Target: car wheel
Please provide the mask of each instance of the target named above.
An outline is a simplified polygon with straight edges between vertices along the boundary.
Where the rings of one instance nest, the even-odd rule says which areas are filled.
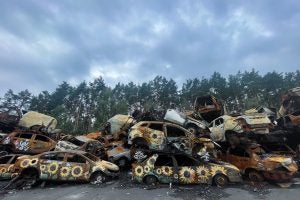
[[[39,176],[38,171],[32,169],[28,169],[23,172],[21,176],[24,181],[23,189],[24,188],[29,188],[33,186],[36,186],[38,184]]]
[[[254,182],[262,182],[264,179],[265,178],[261,175],[262,174],[257,171],[253,170],[249,172],[248,175],[249,179]]]
[[[100,172],[96,172],[98,173],[93,174],[90,181],[91,184],[99,184],[104,183],[107,179],[106,175]]]
[[[228,183],[228,179],[225,175],[221,174],[218,174],[214,176],[213,182],[216,186],[221,187],[223,187],[227,185]]]
[[[152,175],[149,175],[144,178],[144,183],[146,183],[148,185],[155,185],[159,182],[158,181],[156,177]]]

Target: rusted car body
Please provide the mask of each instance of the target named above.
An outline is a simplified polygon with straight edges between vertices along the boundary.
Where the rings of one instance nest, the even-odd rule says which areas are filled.
[[[136,120],[132,117],[128,115],[124,115],[118,114],[109,119],[106,124],[102,129],[101,131],[97,132],[90,133],[86,135],[89,138],[97,140],[105,144],[105,145],[109,145],[110,142],[121,140],[126,141],[128,136],[128,132],[129,128],[135,124]]]
[[[265,115],[269,117],[268,118],[272,121],[270,122],[274,122],[275,121],[277,117],[276,113],[276,109],[274,108],[270,108],[262,106],[258,106],[258,107],[246,110],[244,113],[246,114],[244,115],[251,115],[258,114],[260,113]]]
[[[44,130],[44,132],[51,133],[51,132],[55,132],[57,124],[57,120],[54,118],[50,116],[38,112],[32,111],[28,111],[30,112],[25,113],[19,121],[18,124],[18,126],[29,129],[34,129],[43,128]]]
[[[289,90],[282,96],[281,105],[281,106],[278,112],[279,116],[279,117],[283,117],[288,114],[294,113],[298,111],[300,111],[300,87],[296,87]]]
[[[18,157],[22,156],[21,155],[15,154],[11,154],[9,155],[1,156],[0,159],[0,180],[11,179],[13,177],[14,173],[14,165]]]
[[[273,126],[270,120],[266,115],[262,114],[254,114],[252,115],[243,115],[235,117],[227,115],[222,115],[224,116],[219,117],[211,122],[208,127],[211,133],[210,135],[213,141],[218,141],[222,142],[227,141],[228,137],[227,133],[231,133],[229,134],[235,133],[252,132],[260,134],[267,134]]]
[[[226,153],[221,155],[220,157],[223,161],[228,162],[234,165],[240,169],[242,173],[249,177],[250,180],[257,181],[261,181],[265,179],[278,182],[290,181],[294,177],[297,172],[298,168],[296,163],[290,156],[286,156],[266,153],[264,149],[260,145],[256,144],[252,144],[250,145],[238,146],[234,148],[229,148]]]
[[[215,163],[200,161],[186,155],[178,154],[155,154],[150,157],[144,161],[140,163],[134,163],[132,168],[133,180],[141,183],[152,184],[159,182],[160,183],[168,183],[191,184],[201,184],[199,183],[211,184],[213,183],[217,185],[222,186],[226,185],[228,181],[231,182],[241,182],[241,177],[239,169],[234,166],[230,164],[221,162]]]
[[[91,154],[86,152],[80,151],[54,151],[52,152],[47,152],[33,156],[24,156],[19,158],[15,164],[15,169],[14,173],[18,173],[22,177],[27,178],[31,178],[37,180],[71,181],[97,182],[101,183],[108,177],[113,177],[118,176],[119,171],[119,167],[112,163],[102,160]]]
[[[54,140],[44,135],[38,134],[33,132],[21,131],[17,131],[19,132],[14,132],[5,137],[0,143],[0,147],[2,151],[5,151],[15,153],[32,154],[36,154],[48,151],[54,150],[56,143]]]
[[[124,145],[123,141],[116,141],[111,143],[107,146],[106,147],[106,152],[108,160],[109,161],[116,164],[120,167],[123,168],[129,166],[129,165],[131,161],[130,149],[126,148]]]
[[[193,134],[179,125],[167,122],[151,121],[142,121],[132,127],[128,137],[128,144],[132,144],[132,154],[135,159],[137,159],[136,156],[141,156],[141,159],[146,157],[145,152],[146,150],[155,151],[176,151],[185,152],[188,154],[192,154],[192,144],[193,138],[197,138]]]
[[[89,137],[83,136],[65,136],[62,140],[58,141],[55,148],[56,151],[73,150],[80,150],[91,153],[92,154],[96,156],[102,157],[105,153],[104,147],[103,144],[96,140],[88,138]]]
[[[112,135],[115,140],[121,139],[119,138],[119,134],[125,131],[126,133],[130,127],[134,124],[135,124],[135,122],[134,118],[128,115],[115,115],[115,116],[111,118],[107,121],[110,125],[110,128],[109,135]]]
[[[204,96],[198,97],[195,99],[194,106],[194,116],[197,120],[197,115],[200,119],[204,120],[203,119],[207,121],[209,123],[213,120],[220,116],[224,114],[224,108],[222,102],[213,96],[209,95],[210,96]]]
[[[17,125],[19,121],[22,114],[18,109],[12,108],[0,108],[0,131],[7,133],[9,133],[13,131]]]

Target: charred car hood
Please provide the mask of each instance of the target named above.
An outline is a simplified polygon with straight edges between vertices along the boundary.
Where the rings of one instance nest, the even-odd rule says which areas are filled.
[[[264,163],[274,163],[279,164],[283,167],[287,169],[287,170],[291,172],[295,172],[299,169],[298,168],[296,164],[291,157],[288,157],[276,155],[265,155],[261,157],[264,159],[262,159]]]
[[[119,171],[119,167],[116,165],[112,163],[107,161],[101,160],[102,161],[97,161],[96,164],[96,166],[100,168],[101,169],[107,169],[113,171]]]

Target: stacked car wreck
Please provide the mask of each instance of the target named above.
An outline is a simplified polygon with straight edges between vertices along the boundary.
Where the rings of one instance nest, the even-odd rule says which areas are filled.
[[[137,111],[130,116],[118,114],[107,120],[107,123],[96,132],[73,135],[67,134],[56,127],[59,122],[54,118],[31,110],[22,116],[11,116],[9,109],[0,114],[0,123],[2,132],[0,142],[0,179],[25,180],[33,186],[38,180],[49,181],[67,181],[101,183],[112,177],[118,177],[120,170],[130,170],[134,181],[151,185],[160,183],[191,184],[214,184],[218,186],[224,186],[229,183],[237,183],[242,181],[242,177],[248,180],[256,182],[267,180],[280,183],[285,182],[292,182],[298,171],[300,145],[299,129],[299,104],[300,88],[295,88],[288,91],[282,98],[282,105],[278,113],[272,109],[261,107],[254,108],[241,113],[228,114],[222,102],[213,96],[196,97],[193,111],[184,111],[172,108],[154,113],[154,111]]]

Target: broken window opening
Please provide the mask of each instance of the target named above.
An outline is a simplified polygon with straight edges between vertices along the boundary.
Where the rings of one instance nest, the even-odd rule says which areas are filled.
[[[11,156],[4,156],[0,158],[0,164],[8,164],[8,163],[11,158]]]
[[[18,137],[20,138],[27,139],[31,139],[32,138],[32,134],[28,133],[23,133]]]
[[[75,154],[69,154],[67,157],[67,162],[80,163],[86,163],[86,159],[83,157],[79,155]]]
[[[163,131],[163,124],[151,123],[153,124],[150,124],[148,128],[155,130],[162,131]]]
[[[37,140],[45,142],[49,142],[49,139],[47,137],[40,135],[36,135],[35,140]]]
[[[178,166],[197,166],[200,164],[197,161],[187,156],[181,155],[176,155],[175,158],[177,162]]]
[[[172,158],[173,157],[167,156],[162,155],[158,157],[155,163],[155,166],[168,166],[172,167],[174,166]]]
[[[237,148],[230,148],[229,151],[230,154],[241,157],[250,157],[250,155],[243,149],[239,147],[235,147]]]
[[[184,131],[176,127],[171,126],[167,126],[167,137],[184,137],[186,136]]]
[[[50,154],[45,154],[40,157],[40,159],[46,160],[50,160],[63,161],[64,159],[64,153],[48,153]]]

